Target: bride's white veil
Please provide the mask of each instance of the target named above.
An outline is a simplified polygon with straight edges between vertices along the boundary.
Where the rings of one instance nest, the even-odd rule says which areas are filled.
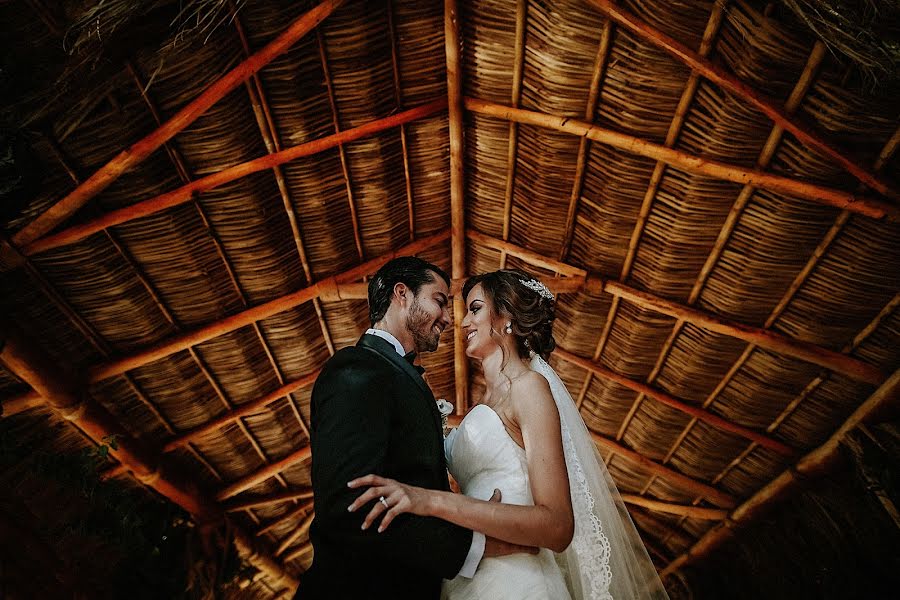
[[[569,479],[575,522],[574,538],[567,550],[555,556],[565,575],[574,600],[668,599],[665,589],[582,418],[566,387],[555,371],[538,355],[533,355],[530,368],[541,374],[548,380],[560,416],[564,450]]]

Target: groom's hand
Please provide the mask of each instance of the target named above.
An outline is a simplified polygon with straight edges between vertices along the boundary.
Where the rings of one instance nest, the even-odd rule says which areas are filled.
[[[525,546],[510,543],[491,537],[486,537],[485,544],[484,557],[497,557],[520,553],[525,553],[534,555],[538,553],[539,549],[535,547]]]
[[[496,557],[519,553],[537,554],[539,549],[535,547],[525,546],[510,543],[491,537],[486,537],[484,554],[483,557]],[[492,502],[500,502],[502,498],[502,493],[496,487],[489,501]]]

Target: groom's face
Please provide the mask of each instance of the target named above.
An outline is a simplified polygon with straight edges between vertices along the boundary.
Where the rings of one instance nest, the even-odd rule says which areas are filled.
[[[445,281],[436,274],[432,273],[432,282],[424,284],[413,298],[408,308],[406,322],[407,328],[412,335],[417,352],[431,352],[437,349],[442,331],[452,322],[449,310],[449,290]]]

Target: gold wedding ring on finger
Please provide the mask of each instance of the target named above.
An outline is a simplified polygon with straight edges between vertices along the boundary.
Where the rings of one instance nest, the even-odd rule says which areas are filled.
[[[387,509],[389,509],[390,508],[384,496],[382,496],[379,498],[379,502]]]

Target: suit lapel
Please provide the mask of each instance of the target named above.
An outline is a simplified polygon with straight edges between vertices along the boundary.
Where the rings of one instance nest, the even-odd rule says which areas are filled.
[[[366,348],[373,351],[402,371],[413,380],[423,393],[430,406],[430,410],[439,432],[441,429],[441,418],[432,391],[427,385],[422,377],[406,359],[398,354],[391,343],[379,337],[368,334],[364,334],[360,339],[357,346]]]

